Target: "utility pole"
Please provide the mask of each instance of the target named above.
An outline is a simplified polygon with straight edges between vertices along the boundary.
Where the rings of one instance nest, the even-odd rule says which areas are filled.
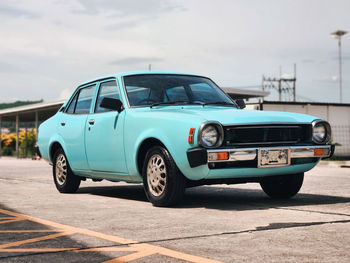
[[[295,81],[293,81],[293,88],[292,86],[293,92],[293,102],[296,102],[296,63],[294,63],[294,77]]]
[[[279,101],[283,101],[283,94],[285,94],[287,99],[285,100],[291,100],[291,96],[292,97],[292,101],[296,102],[296,64],[294,64],[294,73],[292,77],[287,77],[282,75],[282,68],[280,65],[280,74],[279,78],[273,77],[265,77],[263,74],[262,83],[262,90],[264,91],[267,89],[273,89],[277,91],[278,93],[278,97]]]
[[[335,38],[338,39],[339,55],[338,53],[339,59],[339,85],[340,103],[342,103],[343,102],[342,97],[342,66],[341,49],[341,37],[347,33],[346,31],[338,30],[330,34]]]

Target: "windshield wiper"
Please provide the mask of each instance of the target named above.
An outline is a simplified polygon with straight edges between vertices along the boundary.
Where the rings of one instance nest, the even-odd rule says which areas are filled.
[[[219,101],[215,102],[208,102],[203,104],[203,106],[208,105],[219,105],[228,106],[232,106],[236,108],[238,107],[235,105],[236,104],[226,102],[224,101]]]
[[[192,104],[199,105],[204,105],[205,103],[200,102],[196,102],[184,101],[178,100],[176,101],[159,102],[158,102],[151,104],[150,107],[151,108],[155,106],[166,105],[173,105],[177,104],[190,105],[194,105]]]

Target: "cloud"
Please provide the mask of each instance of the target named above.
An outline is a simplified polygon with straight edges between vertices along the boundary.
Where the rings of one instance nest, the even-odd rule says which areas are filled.
[[[119,64],[130,65],[147,64],[147,65],[155,62],[159,62],[163,61],[163,59],[154,57],[148,57],[150,58],[144,57],[126,57],[128,58],[124,58],[117,60],[112,61],[108,64],[113,65],[121,65]]]
[[[338,76],[334,75],[332,76],[326,76],[315,78],[316,81],[320,82],[333,83],[338,81]]]
[[[0,61],[0,74],[3,73],[18,73],[19,71],[18,67],[15,66],[6,62]]]
[[[111,24],[106,26],[105,29],[110,30],[118,30],[126,28],[136,27],[136,26],[140,25],[139,21],[137,20],[134,20],[130,21],[124,21],[117,23]]]
[[[40,18],[40,15],[38,13],[26,10],[9,4],[2,1],[0,3],[0,15],[1,15],[12,18],[15,17],[24,17],[30,19],[35,19]]]
[[[67,88],[63,89],[60,93],[59,98],[61,100],[69,99],[68,98],[72,95],[73,91]]]
[[[260,85],[262,74],[279,77],[279,65],[292,72],[293,62],[297,62],[297,89],[298,95],[327,100],[336,100],[338,95],[332,91],[338,84],[333,76],[338,74],[338,44],[328,34],[340,26],[346,30],[350,28],[349,0],[341,1],[330,11],[328,2],[316,0],[257,1],[147,0],[61,0],[48,1],[28,0],[0,0],[0,72],[2,81],[1,98],[37,99],[42,97],[46,100],[58,99],[63,89],[79,85],[82,81],[110,73],[146,69],[151,62],[153,69],[191,72],[212,77],[219,85],[232,86]],[[344,87],[349,86],[350,69],[349,64],[350,55],[349,36],[344,37],[342,45]],[[66,91],[61,94],[64,98],[70,92]]]
[[[304,59],[303,58],[302,63],[308,64],[312,64],[316,62],[314,59]]]
[[[93,0],[78,0],[79,7],[74,7],[72,10],[73,13],[78,13],[91,15],[95,15],[103,12],[104,13],[111,17],[132,16],[136,15],[139,16],[156,16],[163,13],[171,12],[177,10],[183,11],[185,8],[179,5],[173,4],[166,0],[150,0],[146,1],[132,0],[101,0],[97,1]]]
[[[350,60],[350,55],[342,55],[342,60]],[[337,60],[338,61],[339,60],[339,56],[335,56],[331,58],[333,59],[331,60]]]

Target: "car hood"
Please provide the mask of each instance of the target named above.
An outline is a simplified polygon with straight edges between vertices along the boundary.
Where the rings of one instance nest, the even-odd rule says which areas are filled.
[[[271,111],[245,110],[237,109],[229,107],[206,106],[204,107],[200,106],[196,107],[186,106],[181,107],[165,107],[159,108],[159,112],[166,112],[171,113],[172,117],[175,118],[178,112],[179,117],[182,118],[187,114],[193,117],[196,116],[207,121],[217,121],[224,125],[233,124],[256,123],[310,123],[314,120],[319,118],[313,116],[302,114],[285,112]]]

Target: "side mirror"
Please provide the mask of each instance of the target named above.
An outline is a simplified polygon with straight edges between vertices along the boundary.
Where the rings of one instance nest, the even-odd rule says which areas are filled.
[[[100,104],[100,107],[108,109],[115,111],[118,111],[119,113],[124,110],[124,108],[122,102],[118,99],[111,98],[107,97],[103,98]]]
[[[240,109],[244,109],[246,106],[246,105],[243,99],[236,99],[235,101],[237,105],[238,105]]]

